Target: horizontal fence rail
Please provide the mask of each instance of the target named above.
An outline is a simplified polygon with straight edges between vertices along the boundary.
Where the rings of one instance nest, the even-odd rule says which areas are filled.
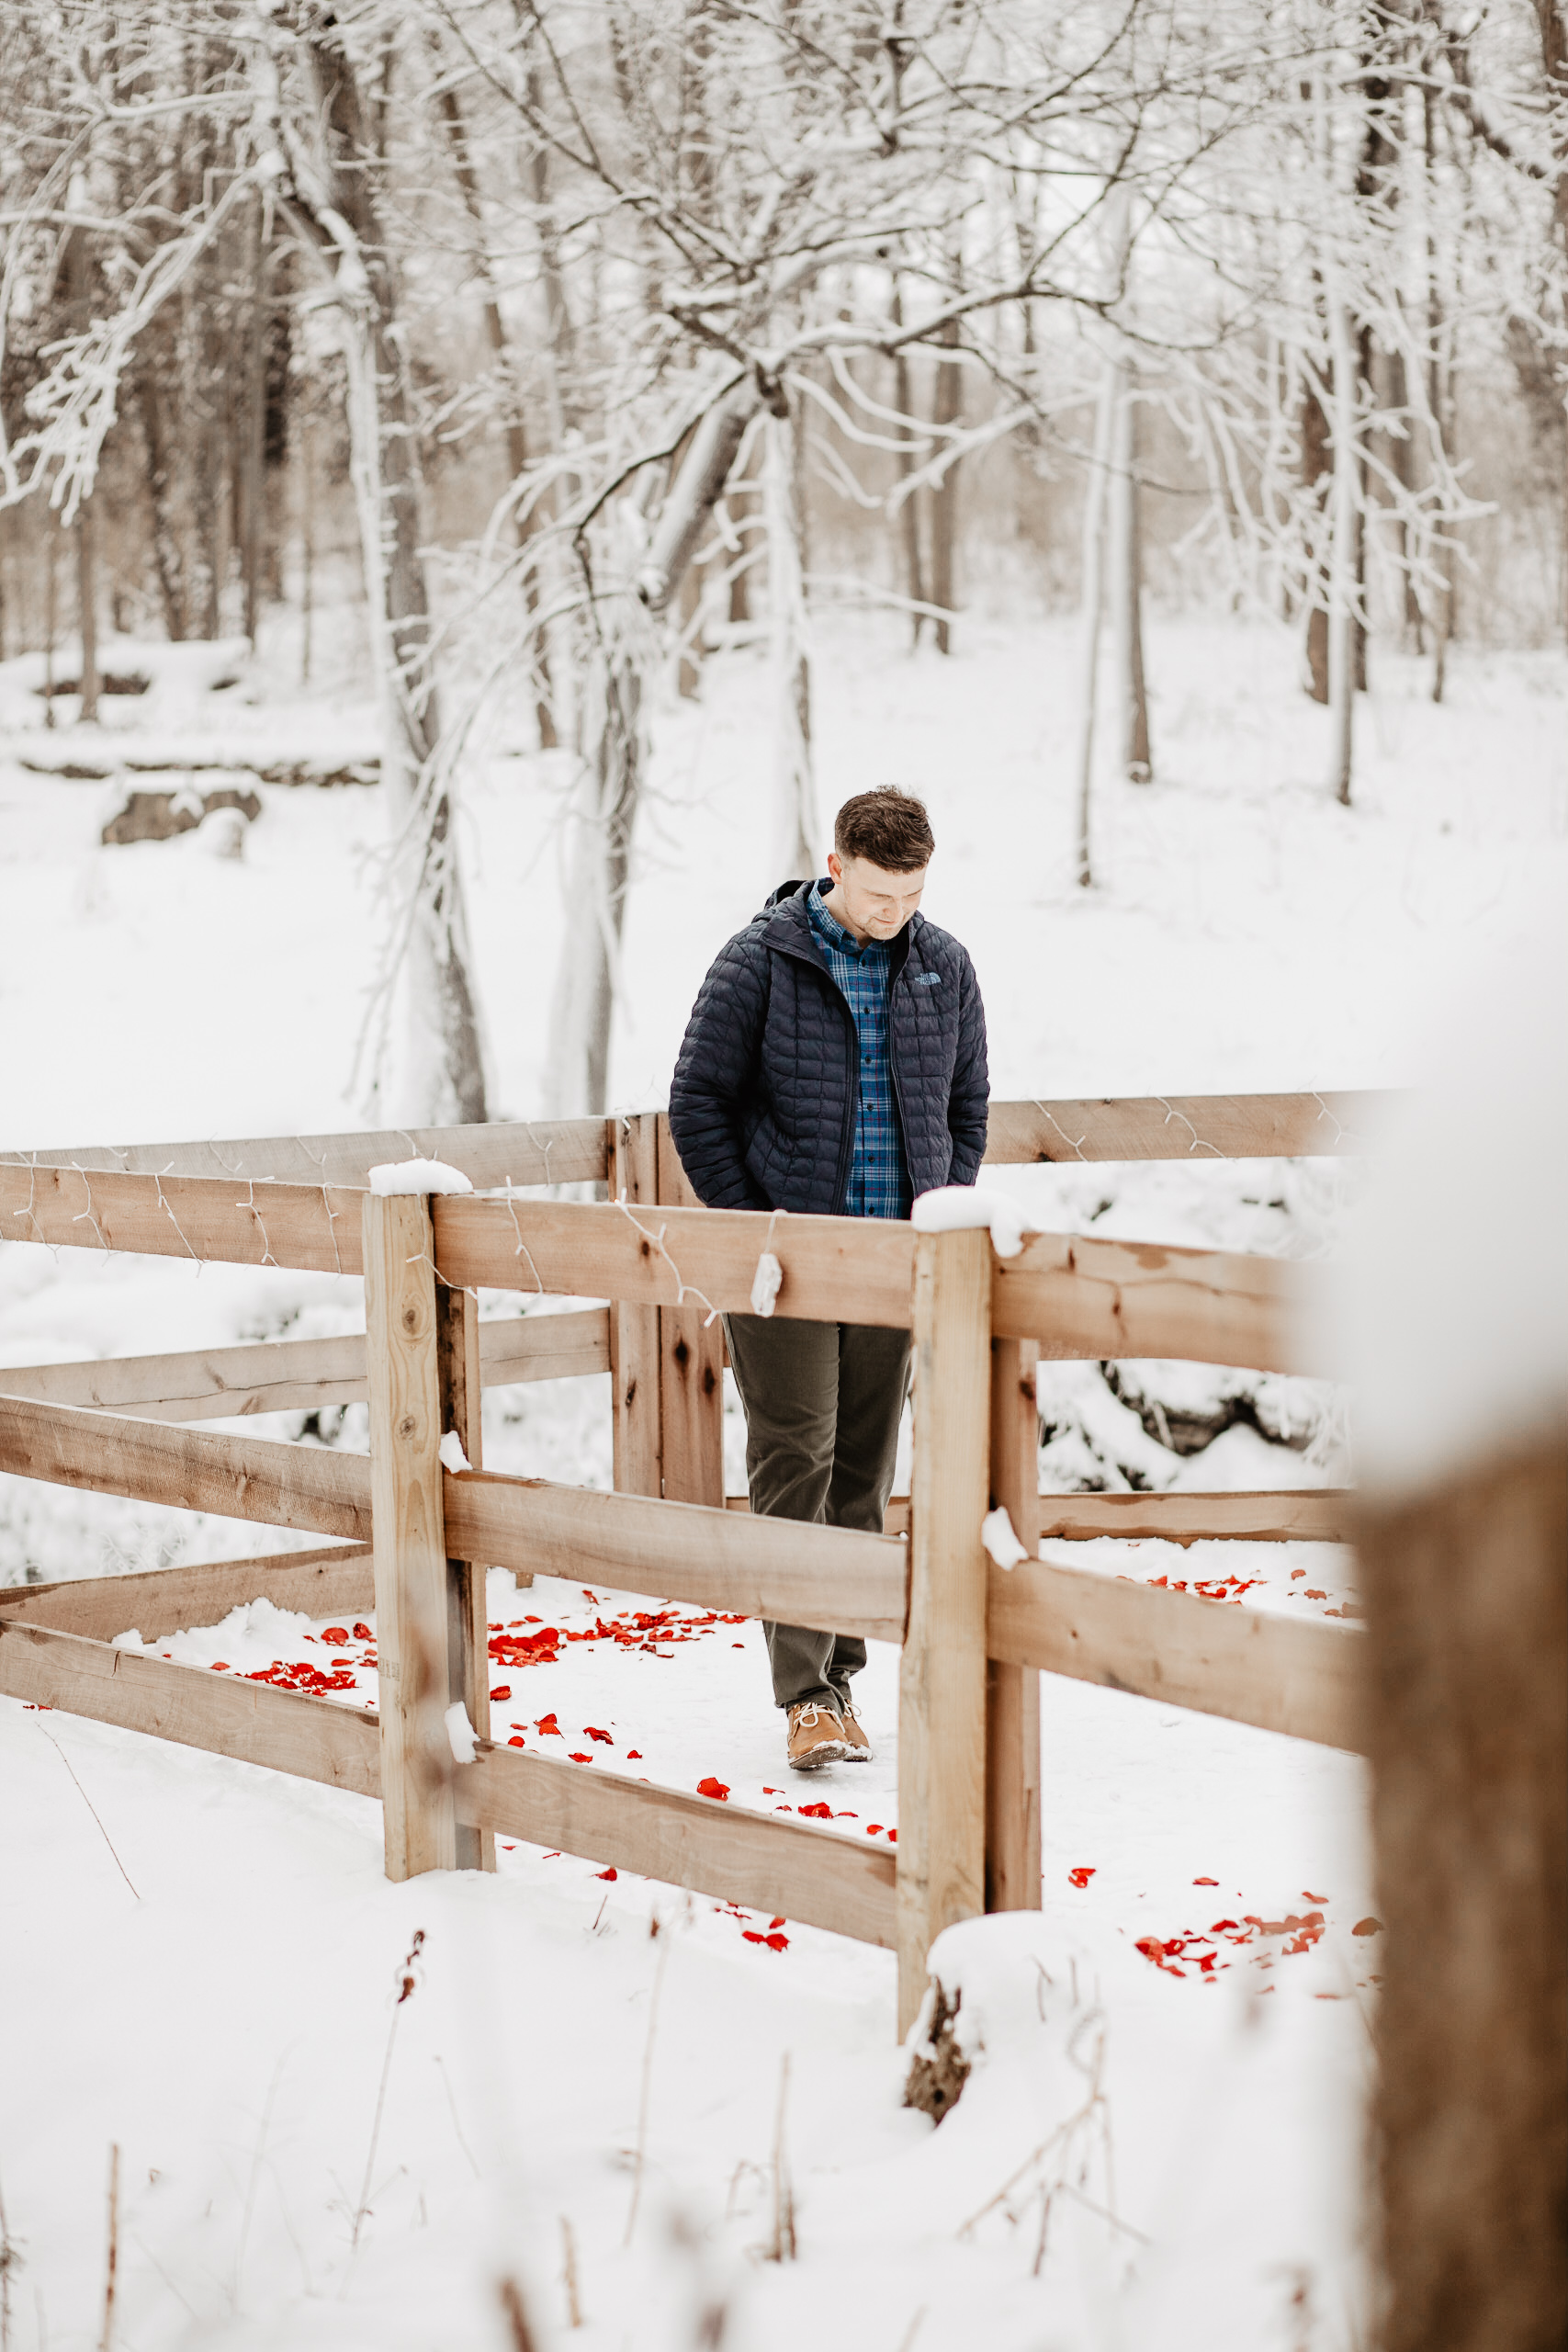
[[[107,1172],[206,1177],[364,1188],[373,1166],[414,1158],[433,1159],[460,1169],[480,1189],[604,1180],[608,1167],[608,1125],[603,1118],[560,1122],[498,1123],[435,1129],[405,1129],[305,1136],[215,1140],[0,1152],[0,1164]]]
[[[908,1328],[916,1234],[899,1223],[663,1207],[631,1214],[615,1205],[513,1203],[449,1195],[434,1203],[435,1266],[446,1283],[721,1311],[748,1311],[760,1255],[770,1249],[784,1271],[775,1311],[782,1316]],[[1046,1357],[1089,1359],[1178,1356],[1259,1370],[1315,1371],[1300,1331],[1311,1271],[1288,1261],[1044,1233],[996,1267],[993,1327],[998,1335],[1035,1339]],[[154,1254],[352,1272],[362,1271],[357,1219],[364,1193],[282,1184],[240,1193],[228,1182],[0,1168],[0,1236]]]
[[[363,1615],[375,1607],[370,1550],[367,1546],[343,1544],[317,1549],[0,1589],[0,1617],[13,1623],[31,1623],[99,1641],[111,1641],[133,1628],[149,1641],[180,1631],[216,1625],[233,1609],[265,1598],[280,1610],[310,1616]]]
[[[1365,1637],[1356,1627],[1285,1617],[1081,1569],[1025,1562],[1009,1572],[991,1566],[988,1582],[987,1645],[992,1657],[1335,1747],[1357,1750],[1363,1745],[1357,1694]]]
[[[265,1341],[250,1345],[151,1356],[0,1368],[0,1393],[168,1421],[209,1419],[364,1401],[367,1394],[367,1340],[362,1333],[318,1340]],[[483,1322],[479,1325],[479,1364],[484,1386],[498,1386],[604,1372],[610,1368],[609,1310],[597,1308]]]
[[[361,1187],[376,1164],[414,1157],[434,1158],[461,1169],[479,1189],[604,1180],[615,1118],[225,1140],[200,1139],[127,1145],[0,1151],[0,1164],[84,1169],[92,1171],[225,1177]],[[1367,1131],[1394,1096],[1384,1091],[1360,1091],[1319,1093],[992,1101],[985,1161],[991,1165],[1181,1159],[1343,1156],[1366,1148]]]
[[[1396,1097],[1393,1092],[1363,1091],[1348,1092],[992,1102],[985,1158],[988,1164],[1054,1163],[1206,1158],[1242,1159],[1350,1155],[1366,1149],[1369,1131]]]
[[[884,1946],[893,1942],[896,1858],[834,1831],[636,1781],[630,1777],[480,1743],[474,1765],[453,1770],[457,1817],[474,1827],[564,1851]],[[378,1714],[118,1649],[0,1614],[0,1689],[5,1694],[376,1798],[383,1793]]]
[[[1178,1493],[1038,1494],[1041,1541],[1157,1540],[1185,1547],[1207,1541],[1351,1544],[1352,1489],[1309,1488],[1271,1491],[1184,1491]],[[899,1537],[908,1533],[910,1497],[894,1494],[886,1506],[883,1532]],[[749,1496],[727,1496],[725,1508],[743,1514],[750,1510]]]

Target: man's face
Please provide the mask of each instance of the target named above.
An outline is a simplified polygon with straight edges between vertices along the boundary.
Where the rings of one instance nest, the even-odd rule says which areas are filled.
[[[848,917],[848,927],[861,935],[879,940],[889,940],[897,936],[919,907],[927,877],[927,868],[907,873],[891,873],[864,859],[853,857],[840,860],[836,852],[829,854],[828,869]]]

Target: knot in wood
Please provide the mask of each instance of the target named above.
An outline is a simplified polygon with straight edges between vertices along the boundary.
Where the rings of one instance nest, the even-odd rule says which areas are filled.
[[[415,1330],[418,1320],[418,1311],[414,1303],[409,1302],[402,1309],[401,1319],[404,1329],[412,1334]]]
[[[677,1340],[672,1352],[677,1364],[683,1370],[690,1359],[691,1351],[688,1341],[682,1336]]]
[[[398,1425],[399,1434],[405,1439],[412,1439],[415,1432],[416,1427],[415,1418],[411,1412],[401,1418]]]

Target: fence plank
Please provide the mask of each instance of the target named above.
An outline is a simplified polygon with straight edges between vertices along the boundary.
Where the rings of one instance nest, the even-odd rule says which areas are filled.
[[[435,1283],[438,1384],[441,1430],[457,1434],[468,1460],[476,1469],[482,1468],[482,1440],[479,1327],[476,1295]],[[447,1700],[462,1702],[477,1736],[490,1736],[489,1661],[485,1564],[448,1556],[446,1563]],[[458,1822],[455,1832],[456,1864],[458,1869],[495,1870],[494,1840],[490,1833]]]
[[[1037,1670],[992,1657],[987,1661],[987,1838],[986,1908],[991,1912],[1041,1907],[1041,1776],[1040,1678]],[[1032,1558],[1038,1551],[1038,1413],[1035,1385],[1036,1347],[1031,1340],[991,1340],[990,1500],[993,1506],[1006,1509],[1017,1537]]]
[[[900,1664],[898,1753],[899,1850],[897,1883],[898,2032],[908,2032],[926,1991],[926,1952],[942,1928],[985,1909],[987,1590],[979,1527],[987,1508],[992,1250],[988,1233],[973,1230],[917,1238],[913,1298],[915,1425],[908,1622]]]
[[[137,1417],[172,1422],[241,1417],[285,1409],[312,1409],[359,1401],[367,1396],[364,1335],[353,1334],[319,1340],[282,1341],[158,1355],[0,1368],[0,1392],[96,1409],[134,1412]],[[480,1372],[484,1385],[493,1386],[595,1373],[609,1368],[609,1313],[598,1307],[564,1314],[515,1317],[479,1325]]]
[[[1180,1358],[1247,1368],[1312,1374],[1324,1370],[1313,1358],[1303,1313],[1314,1271],[1291,1261],[1043,1233],[1027,1239],[1019,1256],[997,1261],[993,1325],[998,1336],[1037,1339],[1042,1359]]]
[[[369,1464],[363,1456],[252,1438],[187,1430],[125,1417],[0,1396],[0,1471],[97,1492],[368,1543],[371,1534]]]
[[[1041,1541],[1091,1540],[1103,1537],[1167,1541],[1182,1546],[1211,1540],[1350,1544],[1353,1489],[1309,1488],[1285,1491],[1145,1493],[1089,1495],[1042,1495],[1039,1499]]]
[[[160,1175],[171,1170],[180,1175],[364,1188],[371,1166],[414,1157],[434,1158],[462,1170],[479,1189],[601,1180],[606,1173],[606,1123],[600,1118],[561,1122],[499,1123],[465,1126],[217,1141],[204,1140],[0,1153],[0,1163]]]
[[[215,1563],[181,1565],[159,1570],[20,1587],[0,1592],[0,1615],[11,1622],[31,1623],[105,1641],[134,1627],[148,1641],[187,1628],[215,1625],[234,1608],[264,1597],[280,1610],[315,1617],[362,1615],[375,1607],[371,1554],[367,1547],[340,1544],[326,1548]]]
[[[361,1272],[358,1192],[321,1184],[262,1183],[242,1179],[209,1179],[26,1166],[0,1163],[0,1238],[149,1255],[357,1274]]]
[[[451,1752],[444,1723],[447,1696],[447,1548],[443,1521],[436,1296],[429,1204],[423,1197],[363,1195],[367,1324],[370,1381],[370,1453],[386,1874],[393,1882],[455,1865],[456,1846],[451,1789]]]
[[[660,1308],[618,1299],[608,1309],[613,1404],[613,1481],[616,1491],[658,1498],[663,1491]],[[635,1209],[651,1208],[658,1203],[657,1115],[647,1114],[612,1121],[611,1197]]]
[[[1351,1626],[1292,1619],[1073,1568],[1042,1564],[990,1571],[987,1646],[998,1657],[1332,1747],[1353,1749],[1357,1743],[1364,1635]]]
[[[0,1690],[12,1697],[371,1796],[381,1793],[375,1716],[249,1680],[144,1657],[67,1632],[21,1623],[0,1613]]]
[[[1258,1158],[1353,1154],[1367,1148],[1367,1132],[1393,1097],[1375,1091],[1320,1094],[1122,1098],[991,1102],[986,1159],[990,1164],[1211,1158]]]
[[[660,1376],[661,1405],[663,1494],[667,1499],[717,1508],[723,1503],[723,1333],[711,1312],[696,1306],[663,1306],[660,1312]],[[660,1221],[668,1206],[691,1209],[700,1206],[673,1144],[666,1116],[658,1118],[658,1178]]]
[[[894,1941],[895,1857],[841,1833],[644,1783],[625,1775],[494,1747],[457,1775],[458,1816],[480,1822],[489,1829],[750,1907],[766,1917],[778,1916],[886,1947]]]
[[[615,1204],[501,1204],[449,1195],[435,1203],[436,1260],[444,1278],[455,1283],[529,1291],[536,1287],[584,1298],[607,1297],[673,1307],[677,1290],[675,1266],[700,1309],[748,1311],[759,1257],[767,1247],[779,1258],[784,1275],[776,1314],[908,1329],[914,1236],[908,1225],[894,1221],[814,1217],[773,1218],[761,1213],[660,1207],[633,1211],[636,1224]]]
[[[445,1482],[446,1521],[453,1546],[499,1566],[527,1569],[714,1609],[894,1641],[902,1640],[905,1612],[906,1546],[888,1537],[565,1487],[537,1480],[487,1474],[448,1476]]]

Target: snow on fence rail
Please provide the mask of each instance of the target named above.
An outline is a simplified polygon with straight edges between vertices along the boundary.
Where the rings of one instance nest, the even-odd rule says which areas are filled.
[[[383,1798],[389,1875],[492,1861],[496,1830],[898,1948],[901,2030],[923,1993],[926,1947],[954,1918],[1039,1903],[1039,1670],[1066,1674],[1336,1746],[1354,1746],[1360,1635],[1042,1563],[1039,1542],[1106,1534],[1345,1541],[1348,1498],[1327,1494],[1040,1498],[1036,1490],[1035,1358],[1160,1356],[1302,1372],[1303,1269],[1270,1259],[1043,1234],[998,1261],[987,1235],[697,1209],[660,1115],[534,1129],[444,1131],[0,1158],[0,1238],[366,1274],[367,1335],[0,1374],[0,1470],[337,1537],[328,1551],[0,1593],[0,1690]],[[491,1565],[900,1642],[900,1846],[897,1860],[835,1832],[491,1745],[483,1569]],[[784,1269],[775,1313],[911,1327],[921,1397],[911,1494],[880,1536],[750,1517],[722,1492],[720,1310],[746,1308],[764,1249]],[[1350,1148],[1370,1099],[1307,1096],[993,1106],[993,1159],[1254,1155]],[[376,1610],[383,1706],[375,1714],[113,1649],[113,1632],[208,1622],[260,1593],[315,1613]],[[613,1372],[615,1492],[605,1495],[482,1471],[480,1385],[608,1368]],[[180,1427],[179,1422],[361,1397],[371,1406],[369,1458]],[[399,1148],[444,1159],[508,1195],[382,1198],[348,1181]],[[604,1308],[479,1326],[479,1286],[610,1300]],[[605,1174],[609,1204],[521,1199],[521,1185]],[[1010,1571],[986,1559],[979,1522],[1005,1505],[1027,1555]],[[473,1764],[454,1764],[445,1717],[460,1698],[479,1741]],[[452,1430],[473,1467],[454,1473],[439,1456]],[[203,1155],[220,1155],[221,1174],[184,1172]]]

